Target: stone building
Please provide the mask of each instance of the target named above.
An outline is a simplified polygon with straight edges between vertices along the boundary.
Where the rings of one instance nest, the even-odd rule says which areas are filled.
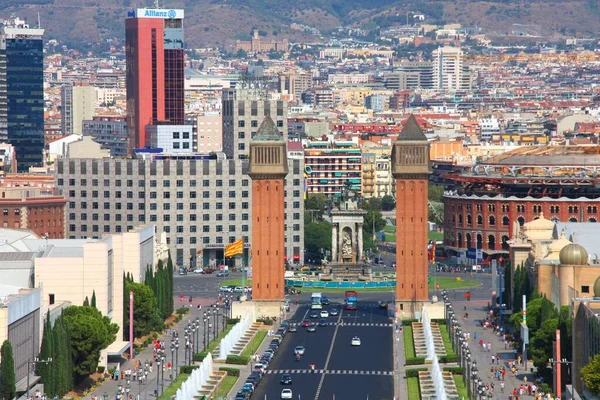
[[[235,47],[236,51],[242,50],[251,53],[265,53],[270,51],[283,52],[287,52],[289,47],[287,39],[280,41],[273,40],[269,41],[263,41],[259,35],[259,31],[255,29],[251,40],[247,41],[236,40]]]

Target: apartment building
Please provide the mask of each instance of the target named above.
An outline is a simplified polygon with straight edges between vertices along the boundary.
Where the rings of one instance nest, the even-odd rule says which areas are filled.
[[[452,47],[441,47],[432,52],[433,62],[433,77],[434,89],[441,91],[449,91],[466,90],[471,89],[471,83],[468,65],[464,64],[462,48]]]
[[[56,187],[63,189],[68,201],[67,218],[67,238],[98,238],[107,234],[126,232],[139,225],[155,223],[158,232],[165,232],[167,243],[176,263],[181,266],[204,266],[223,261],[223,248],[243,236],[245,244],[243,263],[250,263],[252,191],[250,178],[246,175],[248,166],[247,160],[234,159],[230,160],[217,159],[216,155],[164,155],[157,154],[144,159],[57,159],[55,174]],[[289,173],[286,179],[286,259],[302,264],[304,257],[303,214],[304,168],[302,159],[291,159],[289,163]]]
[[[223,89],[222,98],[222,117],[223,151],[229,159],[248,159],[250,141],[258,129],[265,116],[270,116],[286,141],[288,137],[287,130],[287,102],[273,99],[266,89],[238,87],[234,89]]]
[[[328,142],[309,142],[305,148],[305,163],[308,174],[307,181],[307,193],[321,193],[331,196],[339,196],[346,187],[359,193],[362,191],[362,161],[360,148],[355,147],[354,143],[350,142],[343,142],[339,141],[330,145]]]

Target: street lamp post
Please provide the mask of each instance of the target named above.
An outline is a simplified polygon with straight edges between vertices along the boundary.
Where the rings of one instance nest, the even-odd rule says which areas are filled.
[[[214,328],[213,333],[213,340],[216,340],[216,333],[217,329],[216,318],[216,309],[213,309],[213,324]]]
[[[200,321],[199,317],[196,317],[196,323],[198,331],[196,337],[196,351],[198,351],[199,347],[199,343],[200,325]]]
[[[472,382],[472,394],[474,398],[476,394],[476,388],[475,381],[476,383],[478,373],[477,364],[476,360],[474,360],[471,367],[471,373],[473,384]],[[471,385],[471,384],[469,384],[469,388]]]
[[[157,386],[156,390],[157,396],[157,398],[160,393],[159,392],[159,387],[160,381],[159,377],[161,365],[161,358],[158,358],[157,361]]]
[[[161,357],[162,363],[162,368],[161,366],[162,371],[161,378],[161,394],[164,393],[164,380],[165,362],[165,357],[163,356]],[[157,377],[158,379],[158,376]]]
[[[174,362],[174,358],[175,348],[172,342],[170,347],[171,355],[171,368],[172,368],[170,372],[170,380],[173,381],[173,370],[175,367]]]
[[[212,323],[209,323],[208,325],[209,331],[209,333],[210,335],[210,331],[212,330]],[[213,336],[213,341],[214,339],[214,334]]]
[[[37,364],[47,364],[52,363],[52,358],[49,358],[45,360],[40,360],[40,359],[36,357],[33,361],[28,361],[27,383],[27,388],[26,392],[27,398],[29,398],[30,380],[30,373],[31,375],[30,368],[30,367],[33,363],[34,367]]]
[[[175,379],[177,379],[178,369],[178,354],[179,342],[178,337],[175,343],[175,354],[176,358],[175,367]]]
[[[206,312],[204,312],[203,317],[204,326],[203,333],[204,344],[203,345],[203,349],[206,349],[207,343],[207,316]]]

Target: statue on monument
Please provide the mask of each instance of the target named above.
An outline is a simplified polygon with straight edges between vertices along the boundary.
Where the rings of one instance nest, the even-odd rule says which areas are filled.
[[[342,256],[345,257],[350,257],[352,254],[352,242],[350,237],[346,232],[343,239],[342,248]]]

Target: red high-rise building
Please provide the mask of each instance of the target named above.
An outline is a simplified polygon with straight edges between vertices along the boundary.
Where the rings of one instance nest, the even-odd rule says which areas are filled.
[[[160,121],[168,121],[174,125],[184,124],[184,61],[183,10],[137,9],[129,13],[126,22],[126,70],[128,139],[128,153],[131,154],[134,148],[146,147],[146,126],[155,124]]]
[[[411,317],[421,310],[422,305],[428,301],[428,178],[431,173],[429,149],[429,144],[418,123],[412,114],[404,126],[393,146],[392,155],[392,172],[396,182],[396,282],[396,311],[399,315]]]

